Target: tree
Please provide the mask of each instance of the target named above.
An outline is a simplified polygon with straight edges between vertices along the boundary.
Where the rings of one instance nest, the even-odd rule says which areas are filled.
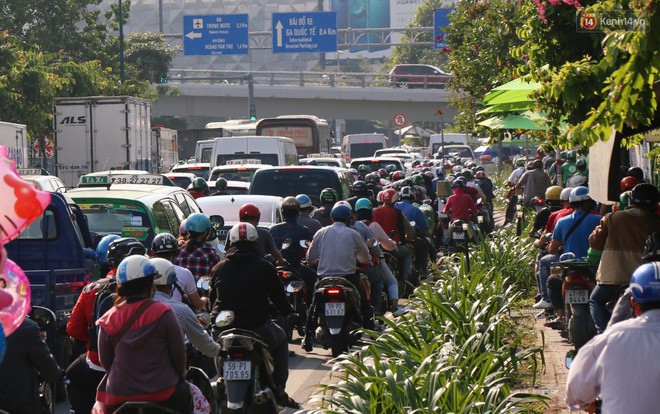
[[[129,77],[142,80],[147,80],[153,83],[158,83],[163,78],[167,77],[172,61],[178,52],[180,47],[168,45],[165,41],[162,34],[158,33],[133,33],[128,36],[126,52],[125,55],[126,59],[126,63],[129,67]]]

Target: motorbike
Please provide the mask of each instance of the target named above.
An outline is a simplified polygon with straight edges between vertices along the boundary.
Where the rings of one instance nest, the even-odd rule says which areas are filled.
[[[304,336],[305,323],[307,316],[307,307],[305,303],[306,287],[304,280],[298,270],[293,267],[288,265],[276,267],[277,274],[281,281],[284,287],[286,295],[294,311],[298,315],[295,319],[287,318],[283,318],[282,327],[286,334],[289,341],[292,340],[294,328],[300,336]]]
[[[561,274],[563,279],[562,290],[565,305],[564,314],[565,327],[568,334],[568,338],[573,344],[576,351],[589,341],[596,333],[595,326],[590,313],[588,301],[591,293],[596,285],[595,273],[586,260],[582,259],[576,259],[572,253],[565,253],[560,256],[560,261],[551,267],[551,273],[557,274]]]
[[[324,349],[331,348],[333,358],[349,350],[350,346],[357,344],[361,335],[357,330],[361,328],[360,297],[357,287],[343,277],[329,277],[320,280],[315,291],[315,306],[312,310],[314,320],[319,322],[315,334],[316,341],[322,345]]]
[[[219,375],[218,379],[213,385],[220,413],[244,413],[248,414],[269,413],[277,414],[279,412],[273,391],[272,376],[274,369],[273,361],[267,346],[256,333],[244,329],[230,328],[234,320],[234,312],[225,310],[220,312],[216,318],[215,326],[222,330],[217,339],[223,350],[219,356],[214,359]]]
[[[32,320],[38,324],[41,336],[44,342],[52,349],[52,341],[55,337],[57,327],[55,314],[49,309],[39,306],[33,306],[28,316]],[[56,390],[56,383],[47,382],[40,378],[38,384],[40,402],[42,407],[42,413],[55,414]]]

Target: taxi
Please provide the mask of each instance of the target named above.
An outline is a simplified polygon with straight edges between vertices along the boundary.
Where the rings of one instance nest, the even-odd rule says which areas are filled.
[[[170,173],[190,173],[194,174],[198,177],[204,178],[206,180],[209,175],[210,163],[181,163],[176,165],[171,169]]]
[[[217,166],[212,169],[208,182],[210,187],[214,185],[215,181],[219,178],[223,178],[228,181],[240,181],[250,183],[256,171],[265,167],[270,167],[270,164],[261,164],[259,160],[253,160],[247,159],[245,160],[229,160],[226,165]]]
[[[23,180],[33,183],[37,189],[45,191],[63,193],[65,192],[65,185],[59,177],[51,175],[43,168],[30,168],[28,169],[17,169],[17,171]]]
[[[142,242],[148,250],[156,234],[166,232],[177,236],[181,222],[191,214],[201,212],[200,208],[192,197],[186,190],[173,185],[171,181],[162,175],[142,174],[123,174],[115,173],[108,175],[93,173],[81,176],[78,188],[67,190],[67,195],[75,201],[86,215],[90,231],[96,236],[104,236],[110,234],[117,234],[123,237],[133,237]]]

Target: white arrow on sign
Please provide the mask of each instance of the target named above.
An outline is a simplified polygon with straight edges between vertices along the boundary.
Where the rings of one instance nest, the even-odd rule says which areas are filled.
[[[190,39],[197,39],[202,37],[202,34],[197,32],[196,32],[193,31],[185,35],[187,37]]]
[[[277,32],[277,47],[282,47],[282,32],[283,26],[280,20],[279,22],[279,19],[275,27]]]

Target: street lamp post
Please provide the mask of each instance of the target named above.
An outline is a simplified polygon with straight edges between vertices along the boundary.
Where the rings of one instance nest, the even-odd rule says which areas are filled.
[[[120,59],[120,78],[122,85],[125,81],[125,55],[124,44],[123,21],[123,5],[122,0],[118,0],[119,20],[119,37]]]

